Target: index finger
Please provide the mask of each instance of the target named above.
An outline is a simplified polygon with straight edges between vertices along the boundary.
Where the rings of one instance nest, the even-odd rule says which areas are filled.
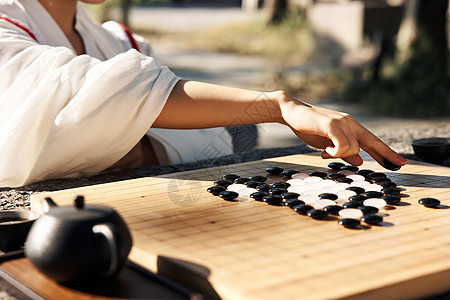
[[[364,128],[365,133],[363,134],[363,138],[357,138],[360,142],[361,148],[369,154],[373,158],[382,166],[387,169],[394,171],[398,170],[407,163],[407,160],[401,156],[396,152],[392,149],[380,139],[373,134],[371,132]]]

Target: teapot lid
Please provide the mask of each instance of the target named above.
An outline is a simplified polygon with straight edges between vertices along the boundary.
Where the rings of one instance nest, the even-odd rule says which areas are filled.
[[[43,199],[44,203],[44,207],[47,207],[45,215],[53,217],[59,219],[64,219],[64,221],[76,221],[80,222],[85,221],[93,221],[98,219],[103,218],[116,214],[116,213],[112,208],[104,206],[90,205],[85,205],[84,197],[79,195],[74,200],[73,206],[59,206],[55,204],[51,198]]]

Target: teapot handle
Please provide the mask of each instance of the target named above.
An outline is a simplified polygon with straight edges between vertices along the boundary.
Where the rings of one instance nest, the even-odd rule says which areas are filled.
[[[102,273],[102,275],[107,276],[111,276],[117,271],[119,263],[116,235],[118,234],[117,228],[114,224],[108,223],[103,224],[99,224],[95,225],[92,230],[96,234],[103,235],[107,242],[110,252],[110,264],[108,270]]]

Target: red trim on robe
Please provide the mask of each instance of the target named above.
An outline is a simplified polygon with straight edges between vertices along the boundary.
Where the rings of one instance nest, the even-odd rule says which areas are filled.
[[[0,16],[0,19],[3,20],[4,20],[18,27],[24,31],[32,38],[38,43],[40,43],[39,42],[37,38],[31,31],[31,30],[24,26],[6,17],[2,16]]]
[[[140,52],[140,49],[138,44],[134,38],[131,32],[125,25],[121,24],[119,24],[121,27],[125,32],[131,44],[132,48],[133,48],[139,52]]]

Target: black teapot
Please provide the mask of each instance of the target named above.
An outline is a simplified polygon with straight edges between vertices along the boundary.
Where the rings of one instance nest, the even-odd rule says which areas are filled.
[[[127,226],[117,212],[111,208],[102,206],[87,206],[84,202],[84,197],[78,195],[73,206],[58,207],[51,198],[44,198],[42,202],[44,213],[33,225],[28,235],[25,245],[25,254],[40,271],[49,277],[60,283],[65,283],[97,277],[108,277],[114,275],[120,270],[128,256],[132,245],[132,238]]]

